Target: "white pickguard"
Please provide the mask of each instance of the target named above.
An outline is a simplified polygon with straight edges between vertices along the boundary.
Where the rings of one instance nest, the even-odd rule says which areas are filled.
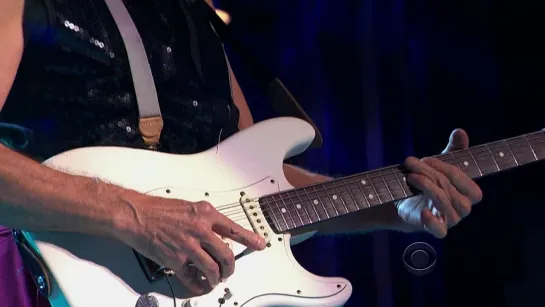
[[[44,164],[65,172],[95,177],[144,193],[193,201],[206,200],[215,206],[219,211],[246,228],[253,230],[240,202],[242,192],[253,201],[243,205],[259,207],[255,199],[261,196],[292,188],[285,178],[282,169],[283,160],[303,152],[315,137],[311,126],[303,121],[291,118],[278,118],[259,123],[233,136],[216,147],[202,153],[193,155],[176,155],[124,148],[108,147],[85,148],[70,151],[51,158]],[[145,277],[131,249],[122,243],[104,238],[68,233],[25,233],[42,257],[54,279],[50,301],[54,307],[100,307],[134,307],[140,295],[149,293],[157,299],[160,307],[174,306],[170,288],[165,280],[150,284]],[[199,297],[189,298],[175,279],[171,279],[176,299],[176,306],[227,307],[241,307],[322,306],[332,307],[343,306],[351,295],[352,287],[347,280],[340,278],[325,278],[311,274],[298,264],[291,253],[290,244],[295,242],[287,235],[275,235],[265,224],[264,230],[258,231],[262,236],[265,231],[271,245],[263,251],[250,253],[237,260],[234,274],[210,293]],[[229,243],[235,254],[239,254],[245,249],[241,245]],[[217,301],[221,298],[226,299],[222,305]],[[227,288],[230,295],[225,297]]]

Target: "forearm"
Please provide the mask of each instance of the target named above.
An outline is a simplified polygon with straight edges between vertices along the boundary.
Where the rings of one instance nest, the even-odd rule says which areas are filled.
[[[69,175],[44,166],[0,145],[0,225],[32,231],[62,231],[86,233],[96,235],[114,236],[115,231],[123,227],[122,215],[128,210],[126,205],[120,200],[119,196],[123,192],[121,188],[86,177]]]
[[[374,230],[383,229],[405,231],[410,231],[398,214],[394,204],[387,204],[373,208],[364,210],[359,212],[340,217],[332,220],[319,227],[320,232],[325,233],[339,233],[366,232]],[[297,188],[328,181],[333,178],[313,173],[292,165],[284,164],[284,172],[290,184]]]

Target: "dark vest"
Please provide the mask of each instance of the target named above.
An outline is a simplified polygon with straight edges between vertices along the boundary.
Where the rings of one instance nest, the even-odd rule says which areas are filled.
[[[25,49],[17,76],[0,118],[2,122],[24,126],[31,131],[30,143],[21,152],[40,160],[74,148],[92,146],[118,146],[145,148],[137,129],[138,111],[126,53],[121,37],[103,0],[26,0],[25,19]],[[196,153],[212,147],[237,131],[239,113],[232,100],[229,74],[223,47],[210,23],[197,15],[189,0],[146,0],[142,1],[128,1],[127,7],[141,35],[150,63],[157,90],[164,122],[164,127],[158,150],[173,153]]]

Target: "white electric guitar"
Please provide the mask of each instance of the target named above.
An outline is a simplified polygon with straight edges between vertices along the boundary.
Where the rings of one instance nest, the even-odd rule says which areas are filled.
[[[115,184],[152,195],[195,201],[205,200],[214,205],[217,210],[242,226],[259,234],[268,240],[268,247],[263,251],[248,253],[242,245],[225,240],[237,258],[235,273],[209,293],[198,297],[188,297],[179,283],[173,279],[171,285],[163,278],[152,282],[131,248],[119,242],[104,238],[68,233],[39,233],[21,232],[19,238],[26,241],[27,251],[32,250],[41,262],[34,271],[39,288],[47,291],[52,307],[171,307],[244,307],[317,306],[330,307],[343,306],[351,295],[352,285],[344,278],[327,278],[314,275],[301,267],[291,253],[290,245],[306,237],[290,237],[290,230],[325,222],[339,216],[412,196],[416,194],[405,182],[405,172],[401,166],[394,166],[347,177],[301,189],[293,189],[283,174],[282,161],[303,152],[314,139],[314,130],[307,122],[292,118],[279,118],[262,122],[238,133],[208,151],[192,155],[177,155],[117,147],[97,147],[72,150],[58,155],[46,161],[45,165],[65,172],[100,178]],[[460,167],[464,172],[474,178],[540,160],[545,158],[545,132],[540,132],[439,156],[444,161]]]

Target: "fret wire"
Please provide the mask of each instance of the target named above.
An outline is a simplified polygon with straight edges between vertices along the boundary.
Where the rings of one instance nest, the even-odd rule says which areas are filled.
[[[400,171],[396,173],[396,177],[398,181],[400,184],[401,188],[406,196],[413,196],[408,194],[411,193],[410,189],[408,192],[407,194],[407,189],[405,187],[404,182],[405,184],[407,179],[405,175],[402,171]],[[399,179],[398,175],[401,175],[402,180]]]
[[[476,147],[474,147],[474,149],[478,149],[478,153],[476,155],[474,152],[474,156],[476,159],[480,159],[480,162],[486,172],[487,173],[483,175],[486,175],[499,171],[499,170],[498,166],[495,160],[485,143],[484,145],[480,145]],[[495,167],[494,171],[491,169]]]
[[[306,207],[308,207],[303,205],[303,202],[299,201],[300,206],[303,208],[309,219],[310,223],[311,224],[316,222],[317,221],[313,221],[310,214],[309,213]],[[298,199],[301,199],[298,197],[297,195]]]
[[[321,206],[324,210],[326,214],[328,220],[329,219],[331,218],[324,205],[321,201],[318,195],[317,194],[317,198],[315,200],[319,203],[316,205],[321,204]],[[310,200],[309,195],[308,195],[309,193],[305,191],[306,195],[309,200]],[[314,201],[312,201],[310,202],[314,203]],[[313,193],[315,192],[313,189]]]
[[[360,188],[361,180],[358,182],[356,187],[355,189],[351,189],[347,186],[349,185],[345,183],[349,191],[353,197],[355,201],[355,202],[360,209],[364,209],[366,208],[365,206],[366,204],[368,208],[370,206],[367,199],[365,197]],[[356,199],[355,195],[352,190],[355,190],[357,194],[358,192],[363,195],[361,195],[364,202],[363,204],[358,204],[358,202]]]
[[[286,226],[286,230],[290,229],[290,225],[288,224],[285,216],[282,212],[281,208],[279,206],[277,201],[274,201],[275,206],[276,206],[279,211],[282,218],[283,219]],[[274,212],[273,213],[274,215]]]
[[[534,150],[534,149],[530,143],[526,135],[525,134],[524,139],[530,148],[534,156],[536,161],[538,161],[539,160]]]
[[[476,166],[478,171],[479,171],[480,176],[481,176],[482,178],[483,174],[474,156],[473,155],[472,151],[469,149],[464,150],[466,151],[470,154],[471,158]]]
[[[307,200],[310,205],[316,214],[316,215],[318,219],[318,221],[321,221],[322,220],[318,213],[316,209],[310,200]],[[299,200],[300,198],[298,194]],[[301,204],[302,205],[303,205],[302,201]]]
[[[321,186],[321,188],[325,191],[326,197],[330,200],[334,210],[335,210],[337,216],[341,215],[340,214],[332,198],[329,194],[323,183],[319,185]],[[319,200],[321,201],[320,197]]]
[[[394,176],[396,179],[401,188],[401,189],[403,192],[406,198],[407,196],[408,198],[408,194],[406,192],[404,187],[403,186],[403,185],[399,179],[399,177],[398,177],[396,172],[394,172]]]
[[[286,210],[290,216],[291,219],[295,226],[298,226],[295,223],[295,221],[292,216],[289,209],[282,196],[282,194],[280,194],[280,197],[284,206],[286,209]],[[302,219],[296,207],[296,211],[295,211],[297,215],[301,221],[302,225],[306,225],[305,224]]]
[[[487,149],[495,164],[498,171],[500,171],[501,170],[498,163],[497,163],[496,159],[493,154],[488,144],[485,144],[485,146]]]
[[[533,141],[534,145],[540,145],[545,144],[545,135],[543,138],[539,137],[541,138],[537,138],[530,140]]]
[[[456,158],[452,152],[447,153],[453,158],[455,166],[460,169],[461,169],[461,168],[458,163]]]
[[[337,185],[333,185],[334,188],[339,198],[346,209],[347,213],[350,213],[350,209],[349,211],[348,207],[345,202],[341,194],[338,190],[336,186]],[[356,207],[357,209],[357,206]]]
[[[278,216],[282,217],[282,214],[279,206],[273,201],[266,204],[269,206],[269,210],[272,215],[274,216],[278,223],[282,221],[278,220]],[[279,212],[279,214],[278,215],[274,213],[274,208],[271,206],[275,205]],[[286,224],[287,226],[287,223]]]
[[[505,140],[501,143],[504,143],[511,154],[512,155],[515,162],[516,166],[519,166],[519,163],[510,146],[508,141]]]
[[[373,205],[370,202],[368,196],[367,198],[367,194],[358,184],[357,190],[359,190],[363,197],[368,207],[366,208],[369,208]],[[373,190],[374,192],[374,188],[371,182],[369,184]]]
[[[374,192],[378,199],[379,203],[383,203],[379,195],[377,194],[379,194],[374,185],[375,185],[369,177],[367,175],[367,177],[369,180],[369,184]],[[366,198],[369,196],[362,190],[363,193]],[[370,208],[371,206],[371,204],[368,200],[368,204]],[[374,177],[372,178],[376,178],[378,177]]]
[[[395,199],[388,185],[381,172],[379,170],[379,175],[382,180],[383,181],[388,192],[392,199],[393,202]]]
[[[292,214],[292,212],[299,217],[300,222],[301,220],[302,225],[305,225],[298,210],[296,206],[295,205],[295,210],[290,210],[290,209],[286,203],[284,202],[283,198],[282,198],[286,211],[290,217],[293,223],[295,228],[299,226],[296,225],[295,219]],[[293,209],[293,199],[292,202],[290,205]]]
[[[280,225],[278,218],[272,209],[271,205],[273,204],[265,200],[265,203],[261,206],[265,205],[270,209],[265,211],[267,211],[271,214],[274,219],[273,224],[275,221],[276,226],[277,226],[279,231],[282,231]]]
[[[327,218],[327,219],[331,219],[331,218],[326,208],[325,207],[324,203],[321,201],[319,197],[315,200],[319,203],[317,204],[321,204],[321,206],[324,210],[326,214]]]
[[[351,189],[348,186],[344,181],[343,179],[343,184],[346,188],[349,195],[352,199],[353,200],[355,205],[358,210],[361,210],[362,209],[356,200],[356,199],[352,193]]]
[[[338,193],[336,193],[332,195],[331,196],[328,190],[325,186],[325,184],[322,184],[323,187],[334,208],[337,213],[337,216],[343,215],[339,211],[336,204],[335,203],[335,199],[334,201],[333,196],[336,196],[337,198],[338,199],[340,197],[335,195]]]
[[[544,159],[545,157],[545,134],[543,138],[541,137],[533,139],[533,144],[534,148],[538,149],[539,152],[544,154]]]

